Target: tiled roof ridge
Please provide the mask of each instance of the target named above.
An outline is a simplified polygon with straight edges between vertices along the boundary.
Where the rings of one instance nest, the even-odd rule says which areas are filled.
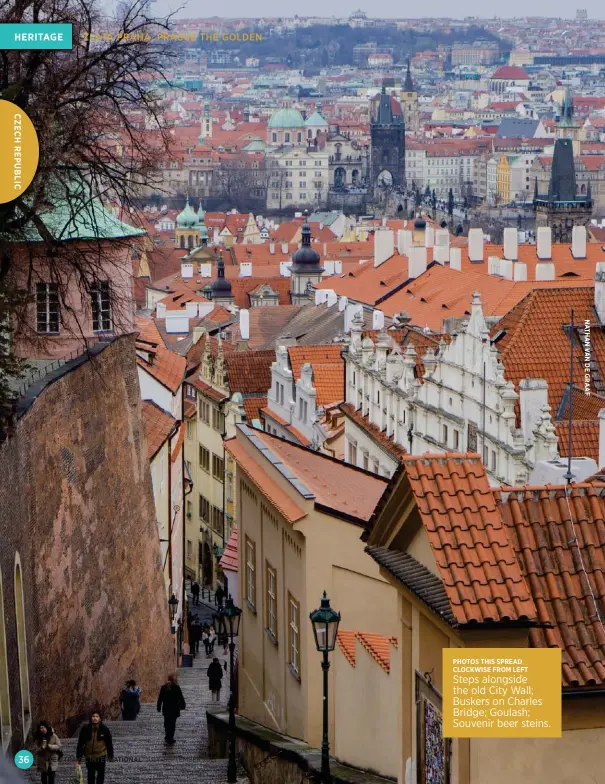
[[[513,486],[501,485],[503,486],[492,488],[496,496],[515,494],[517,495],[527,493],[557,493],[565,495],[567,490],[570,486],[566,484],[546,484],[542,485],[535,485]],[[597,494],[601,494],[595,490],[594,483],[588,479],[578,483],[572,482],[571,485],[571,496],[585,495],[587,493],[579,491],[593,491]]]
[[[357,632],[356,638],[370,654],[385,672],[390,673],[390,654],[391,638],[384,635],[375,633]]]
[[[379,480],[383,480],[386,488],[388,480],[370,471],[354,465],[345,462],[345,461],[327,454],[319,453],[315,449],[291,442],[281,436],[263,431],[262,435],[271,439],[284,442],[293,447],[318,455],[322,458],[338,464],[350,469]],[[268,413],[272,416],[274,416],[273,412],[268,409]]]
[[[493,328],[494,334],[504,328],[510,336],[509,340],[500,352],[503,357],[513,349],[516,339],[520,337],[522,333],[520,327],[527,322],[534,303],[534,295],[536,291],[535,289],[526,294],[500,321],[505,322],[507,318],[517,311],[521,313],[519,319],[507,331],[506,322],[503,326],[499,321]]]
[[[349,663],[352,667],[356,667],[356,645],[355,647],[356,632],[343,630],[339,629],[337,633],[337,642],[341,651]]]

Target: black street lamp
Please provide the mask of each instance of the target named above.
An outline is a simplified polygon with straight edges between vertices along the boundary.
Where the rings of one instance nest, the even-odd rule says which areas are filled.
[[[322,665],[323,677],[323,734],[321,752],[322,759],[321,764],[321,779],[324,784],[331,784],[329,755],[328,714],[328,674],[330,663],[328,654],[335,649],[338,627],[342,616],[330,607],[330,601],[324,590],[320,608],[310,613],[310,619],[312,623],[317,651],[323,653]]]
[[[174,593],[173,593],[168,601],[170,613],[171,624],[174,628],[174,622],[176,615],[179,602]]]
[[[242,610],[235,605],[230,594],[226,601],[225,607],[220,609],[219,614],[220,620],[229,638],[230,664],[230,678],[229,717],[228,733],[229,737],[229,752],[227,774],[227,780],[229,784],[237,783],[237,773],[235,743],[236,738],[235,725],[235,703],[234,680],[234,655],[235,645],[234,638],[238,636],[240,621]]]

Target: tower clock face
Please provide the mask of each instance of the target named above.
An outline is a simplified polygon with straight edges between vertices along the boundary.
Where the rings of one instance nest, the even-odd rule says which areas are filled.
[[[378,175],[377,182],[380,187],[387,188],[391,187],[393,183],[393,178],[390,172],[386,170],[384,170]]]

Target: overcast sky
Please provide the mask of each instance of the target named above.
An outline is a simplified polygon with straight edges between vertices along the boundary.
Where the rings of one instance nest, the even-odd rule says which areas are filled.
[[[248,0],[231,0],[223,6],[223,15],[231,17],[293,16],[297,14],[305,16],[326,15],[344,17],[361,7],[371,17],[390,17],[401,18],[411,14],[418,15],[420,8],[408,8],[398,0],[375,0],[369,5],[357,0],[307,0],[303,3],[280,0],[256,0],[253,4]],[[563,17],[573,18],[577,7],[586,8],[591,19],[605,19],[605,4],[600,0],[578,0],[571,4],[546,0],[508,0],[497,7],[500,17],[551,16],[559,14]],[[459,0],[454,4],[449,0],[433,0],[427,9],[429,17],[437,17],[451,15],[453,4],[457,18],[486,15],[486,0]],[[185,5],[178,17],[210,17],[216,10],[216,4],[191,0],[184,2],[177,0],[155,0],[153,7],[156,15],[161,15]]]

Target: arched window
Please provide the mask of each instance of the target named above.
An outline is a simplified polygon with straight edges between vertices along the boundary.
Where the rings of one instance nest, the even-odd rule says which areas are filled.
[[[180,238],[180,246],[181,248],[185,248],[185,239],[184,235],[181,235]]]
[[[191,249],[193,248],[193,237],[194,236],[190,235],[188,237],[188,248]]]
[[[0,571],[0,735],[1,749],[3,753],[7,750],[12,734],[8,669],[8,664],[6,638],[2,576]]]
[[[22,570],[19,555],[16,553],[15,560],[14,589],[15,599],[15,610],[17,631],[18,653],[20,679],[23,728],[23,737],[26,737],[31,725],[31,707],[29,685],[29,676],[26,635],[25,610]]]

